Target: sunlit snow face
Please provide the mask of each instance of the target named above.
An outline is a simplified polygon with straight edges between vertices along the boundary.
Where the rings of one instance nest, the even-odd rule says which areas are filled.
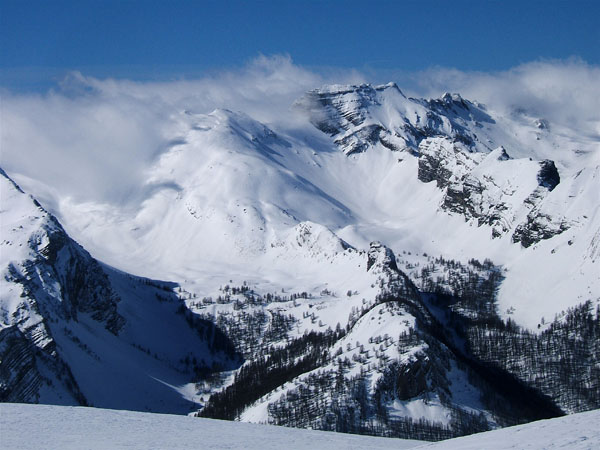
[[[19,95],[5,94],[3,99],[2,166],[13,173],[37,180],[52,188],[61,196],[73,196],[81,200],[120,203],[139,200],[139,189],[144,180],[144,172],[171,143],[179,138],[181,112],[208,113],[217,108],[243,111],[258,120],[268,122],[291,116],[290,107],[294,100],[308,89],[324,83],[319,76],[293,65],[289,58],[259,58],[242,71],[224,73],[198,80],[157,83],[138,83],[126,80],[98,80],[75,73],[63,81],[58,90],[53,90],[44,95]]]

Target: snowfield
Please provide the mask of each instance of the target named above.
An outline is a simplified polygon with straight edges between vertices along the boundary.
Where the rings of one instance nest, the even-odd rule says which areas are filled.
[[[600,445],[600,410],[592,411],[469,436],[431,444],[420,441],[373,437],[298,429],[170,415],[78,407],[14,404],[0,404],[0,427],[3,448],[15,450],[51,449],[76,450],[125,449],[131,450],[208,448],[223,449],[313,449],[317,448],[336,449],[406,449],[410,448],[443,449],[550,449],[567,448],[575,450],[594,449]]]

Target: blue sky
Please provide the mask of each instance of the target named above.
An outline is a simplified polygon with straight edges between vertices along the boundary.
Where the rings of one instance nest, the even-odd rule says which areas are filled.
[[[42,88],[61,78],[67,71],[78,70],[91,76],[142,79],[164,79],[202,76],[204,72],[242,66],[258,55],[289,54],[296,64],[316,70],[331,67],[355,68],[365,72],[418,71],[437,66],[456,68],[465,71],[499,71],[538,59],[563,59],[576,56],[593,65],[600,65],[600,2],[596,1],[356,1],[277,1],[89,0],[63,1],[0,0],[0,84],[14,90]]]

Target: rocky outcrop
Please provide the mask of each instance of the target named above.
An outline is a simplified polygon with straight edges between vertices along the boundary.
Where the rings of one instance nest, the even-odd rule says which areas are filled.
[[[418,179],[425,183],[434,182],[445,194],[440,208],[448,212],[463,215],[467,221],[474,221],[478,226],[489,225],[494,238],[512,233],[513,240],[527,246],[562,232],[568,227],[564,221],[544,216],[536,217],[537,206],[560,182],[560,176],[553,161],[513,160],[502,145],[494,150],[490,148],[495,133],[486,134],[496,123],[483,106],[465,99],[458,94],[446,93],[439,98],[431,100],[407,98],[394,83],[385,85],[331,86],[309,92],[296,103],[296,107],[305,110],[314,126],[333,137],[334,143],[346,154],[360,153],[378,145],[394,151],[407,151],[418,158]],[[541,121],[535,125],[539,129],[547,129],[547,122]],[[535,180],[537,189],[532,187],[531,180]],[[526,222],[519,223],[526,214]]]
[[[190,313],[181,297],[174,293],[175,283],[140,278],[100,264],[82,247],[70,238],[57,220],[3,174],[0,178],[2,194],[0,264],[3,279],[0,288],[0,401],[10,401],[106,407],[172,413],[186,413],[197,406],[195,399],[184,396],[176,386],[195,381],[217,370],[234,370],[242,361],[229,340],[214,323],[206,322]]]
[[[37,399],[37,394],[43,382],[43,379],[36,366],[34,352],[34,347],[31,343],[16,326],[0,329],[0,402],[35,402]]]
[[[368,251],[367,270],[380,271],[398,271],[395,256],[392,250],[381,243],[381,242],[376,241],[371,243]]]
[[[553,161],[549,160],[544,160],[540,162],[540,170],[537,176],[537,178],[539,185],[544,187],[551,191],[560,183],[560,176],[558,171]]]
[[[520,242],[523,247],[527,248],[543,240],[549,239],[569,229],[569,225],[567,221],[561,218],[554,218],[546,214],[536,211],[528,214],[526,221],[517,226],[512,236],[512,240],[516,243]]]
[[[468,175],[482,159],[484,155],[471,153],[464,144],[448,138],[437,137],[439,138],[428,138],[421,142],[418,149],[419,156],[418,165],[418,180],[427,183],[434,180],[439,188],[444,188],[450,184],[456,184]]]
[[[48,338],[47,327],[41,323],[32,329],[28,329],[24,334],[17,325],[0,329],[0,402],[37,403],[40,399],[40,391],[50,388],[55,391],[54,396],[60,399],[60,403],[72,403],[86,406],[87,401],[81,392],[69,368],[57,353],[55,342]]]
[[[407,151],[416,154],[420,142],[429,137],[444,136],[477,150],[487,149],[470,130],[478,121],[491,122],[491,117],[478,105],[463,99],[456,94],[447,94],[440,99],[432,100],[415,99],[406,97],[394,82],[386,85],[374,86],[367,84],[348,86],[331,86],[311,91],[296,102],[295,106],[307,112],[311,123],[320,130],[334,138],[334,142],[347,154],[363,152],[372,147],[379,145],[394,151]]]
[[[393,150],[399,149],[391,138],[390,133],[380,125],[374,124],[372,125],[368,125],[358,128],[355,132],[346,134],[338,138],[336,138],[334,142],[343,149],[346,154],[358,153],[366,151],[368,148],[380,143]]]
[[[351,245],[341,239],[330,230],[322,225],[307,221],[300,223],[294,227],[293,232],[289,239],[291,244],[303,249],[313,256],[321,255],[327,257],[331,257],[348,249],[354,249]]]
[[[55,387],[58,392],[65,392],[65,402],[85,403],[68,368],[56,351],[56,344],[47,322],[77,321],[80,314],[87,314],[116,336],[125,322],[117,311],[118,296],[114,292],[106,275],[97,261],[68,236],[55,217],[42,208],[38,202],[24,193],[5,173],[0,172],[3,200],[2,245],[4,256],[2,302],[4,309],[0,324],[0,401],[37,401],[40,390],[55,383],[63,387]]]
[[[472,153],[464,144],[445,138],[429,138],[421,142],[419,147],[418,178],[423,182],[436,182],[437,187],[446,191],[440,208],[446,211],[464,216],[466,220],[474,220],[478,226],[487,225],[491,227],[492,237],[496,238],[512,232],[513,242],[521,242],[524,247],[559,234],[568,228],[566,221],[538,212],[538,206],[542,201],[560,182],[560,177],[554,162],[550,160],[537,162],[526,159],[513,160],[502,146],[488,154]],[[524,222],[518,222],[518,216],[528,215]]]
[[[355,127],[363,125],[369,116],[369,108],[374,105],[379,105],[378,93],[389,86],[382,86],[374,87],[368,84],[356,86],[332,86],[311,91],[296,102],[296,106],[307,111],[310,116],[311,123],[320,130],[332,136]]]
[[[28,256],[23,261],[13,261],[6,270],[5,279],[21,286],[23,291],[20,297],[28,299],[36,305],[35,309],[45,315],[54,315],[70,320],[76,320],[79,313],[89,313],[94,320],[104,323],[106,328],[114,334],[118,333],[124,322],[117,312],[118,297],[113,291],[106,275],[97,261],[85,250],[68,236],[56,218],[43,209],[35,200],[28,198],[24,193],[22,202],[31,202],[34,209],[30,212],[39,216],[25,216],[15,223],[11,223],[13,240],[4,243],[8,246],[15,246],[20,239],[20,246],[27,245]],[[18,230],[26,230],[30,233],[25,232],[19,235]]]

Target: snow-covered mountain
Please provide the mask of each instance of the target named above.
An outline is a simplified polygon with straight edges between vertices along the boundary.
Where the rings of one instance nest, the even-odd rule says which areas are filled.
[[[174,284],[135,277],[103,265],[91,257],[89,253],[69,237],[57,220],[34,199],[26,194],[2,171],[0,175],[2,198],[2,319],[0,331],[0,400],[5,401],[82,405],[179,413],[185,413],[199,407],[194,385],[190,385],[194,371],[211,369],[216,363],[226,370],[237,366],[236,355],[228,339],[217,332],[217,340],[212,324],[199,321],[192,323],[185,319],[183,303],[173,292]]]
[[[205,115],[182,111],[173,121],[171,144],[157,156],[138,189],[144,199],[136,206],[52,197],[33,180],[14,174],[19,183],[46,200],[65,228],[2,173],[2,399],[172,412],[200,409],[205,416],[361,433],[439,439],[555,415],[600,407],[599,347],[600,161],[599,143],[519,110],[509,117],[452,93],[432,100],[407,98],[394,83],[388,85],[330,86],[308,92],[289,107],[294,120],[264,124],[241,112],[219,109]],[[115,377],[116,383],[97,383]]]
[[[346,241],[364,250],[370,241],[379,240],[395,250],[441,255],[463,261],[489,258],[507,270],[498,297],[499,312],[513,311],[511,318],[530,328],[585,300],[597,300],[600,284],[595,269],[600,228],[597,197],[600,186],[598,142],[577,138],[573,130],[554,130],[551,123],[519,113],[507,118],[454,94],[431,100],[406,98],[395,85],[334,86],[310,92],[296,102],[292,111],[306,118],[291,125],[263,124],[242,113],[220,110],[207,114],[180,113],[169,145],[156,159],[139,190],[146,194],[139,206],[75,201],[70,197],[48,199],[68,230],[100,260],[137,274],[143,261],[144,275],[181,281],[199,279],[204,273],[223,274],[213,287],[230,278],[262,278],[271,283],[278,245],[296,225],[306,220],[326,227]],[[342,140],[349,138],[362,150],[350,150]],[[36,190],[40,189],[17,174],[16,179]],[[523,289],[528,301],[512,301]],[[378,130],[376,139],[363,130],[373,127]],[[299,276],[296,266],[287,277]]]

